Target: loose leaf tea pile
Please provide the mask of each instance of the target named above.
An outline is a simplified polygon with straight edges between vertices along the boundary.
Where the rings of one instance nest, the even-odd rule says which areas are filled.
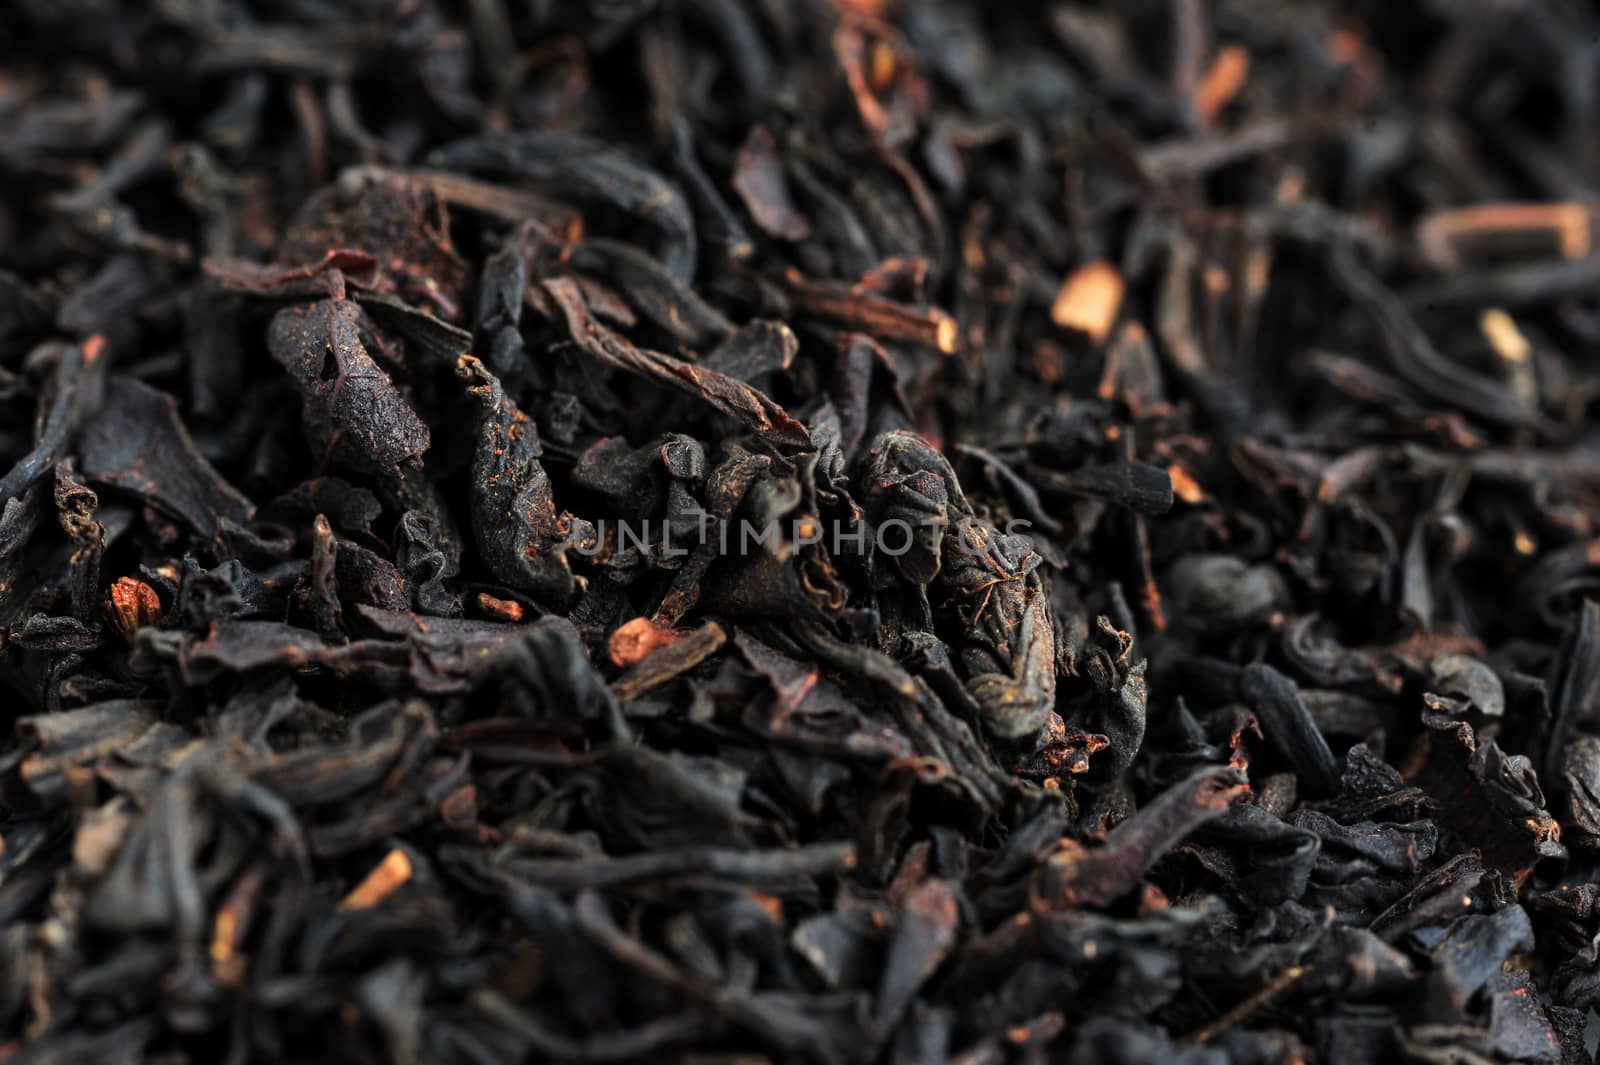
[[[1600,15],[1583,2],[1216,0],[977,4],[942,0],[9,0],[0,16],[0,1062],[794,1063],[1586,1063],[1600,994],[1600,273],[1593,204],[1600,177]]]

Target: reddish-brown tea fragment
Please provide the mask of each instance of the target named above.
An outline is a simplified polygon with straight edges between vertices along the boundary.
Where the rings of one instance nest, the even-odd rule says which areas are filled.
[[[522,621],[525,613],[521,604],[515,601],[498,598],[483,592],[478,592],[474,599],[475,604],[480,612],[495,620],[514,623]]]
[[[935,307],[918,308],[862,293],[850,286],[835,283],[809,280],[792,269],[785,276],[786,290],[796,306],[802,310],[835,321],[880,340],[900,340],[928,344],[945,354],[954,354],[957,348],[959,333],[956,321],[947,312]]]
[[[157,592],[147,584],[134,578],[122,577],[113,583],[108,593],[106,602],[107,612],[125,639],[131,640],[140,628],[159,623],[162,617],[162,608]]]
[[[608,642],[608,654],[614,664],[620,667],[630,666],[641,660],[657,648],[677,641],[679,636],[667,629],[657,626],[645,617],[635,617],[618,628],[611,636]]]

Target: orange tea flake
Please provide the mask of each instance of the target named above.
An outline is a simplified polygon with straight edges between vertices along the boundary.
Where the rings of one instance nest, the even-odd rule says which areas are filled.
[[[1196,88],[1194,101],[1197,114],[1205,125],[1212,125],[1223,110],[1244,85],[1250,65],[1249,53],[1241,46],[1231,43],[1219,49],[1204,78]]]
[[[1094,261],[1080,267],[1067,277],[1058,291],[1051,309],[1051,319],[1057,326],[1085,334],[1096,343],[1102,343],[1108,335],[1120,309],[1125,287],[1120,274],[1114,266],[1104,261]]]
[[[380,903],[410,879],[413,870],[407,854],[398,849],[393,849],[385,857],[339,904],[339,910],[356,910],[370,908]]]

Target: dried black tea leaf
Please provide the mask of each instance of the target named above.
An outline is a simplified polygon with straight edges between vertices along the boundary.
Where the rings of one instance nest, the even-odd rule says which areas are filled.
[[[577,285],[566,278],[547,281],[545,288],[562,315],[576,345],[604,365],[638,375],[662,385],[699,397],[709,406],[735,419],[777,444],[805,446],[811,443],[804,427],[768,397],[752,387],[716,371],[676,359],[668,355],[633,346],[590,317],[588,307]]]
[[[402,466],[417,466],[430,443],[429,429],[407,402],[387,373],[374,361],[363,342],[362,333],[371,334],[372,324],[356,302],[345,299],[326,299],[301,307],[286,308],[273,317],[267,341],[272,357],[291,375],[302,396],[302,423],[322,465],[336,464],[366,475],[398,477]]]
[[[499,382],[475,359],[463,355],[456,372],[481,406],[478,440],[472,471],[472,525],[480,552],[492,573],[512,586],[559,601],[570,594],[574,580],[565,556],[569,537],[578,532],[571,515],[556,511],[550,482],[540,462],[542,451],[536,424],[507,399]]]
[[[107,386],[105,405],[82,431],[78,451],[84,474],[91,480],[127,492],[179,517],[204,538],[215,534],[220,520],[244,521],[250,517],[254,507],[234,486],[217,473],[196,448],[177,415],[175,399],[132,379],[113,377]]]
[[[897,1065],[1593,1064],[1600,1005],[1600,284],[1595,9],[1579,2],[970,4],[954,0],[483,0],[356,4],[17,0],[0,6],[0,789],[0,1062]]]

